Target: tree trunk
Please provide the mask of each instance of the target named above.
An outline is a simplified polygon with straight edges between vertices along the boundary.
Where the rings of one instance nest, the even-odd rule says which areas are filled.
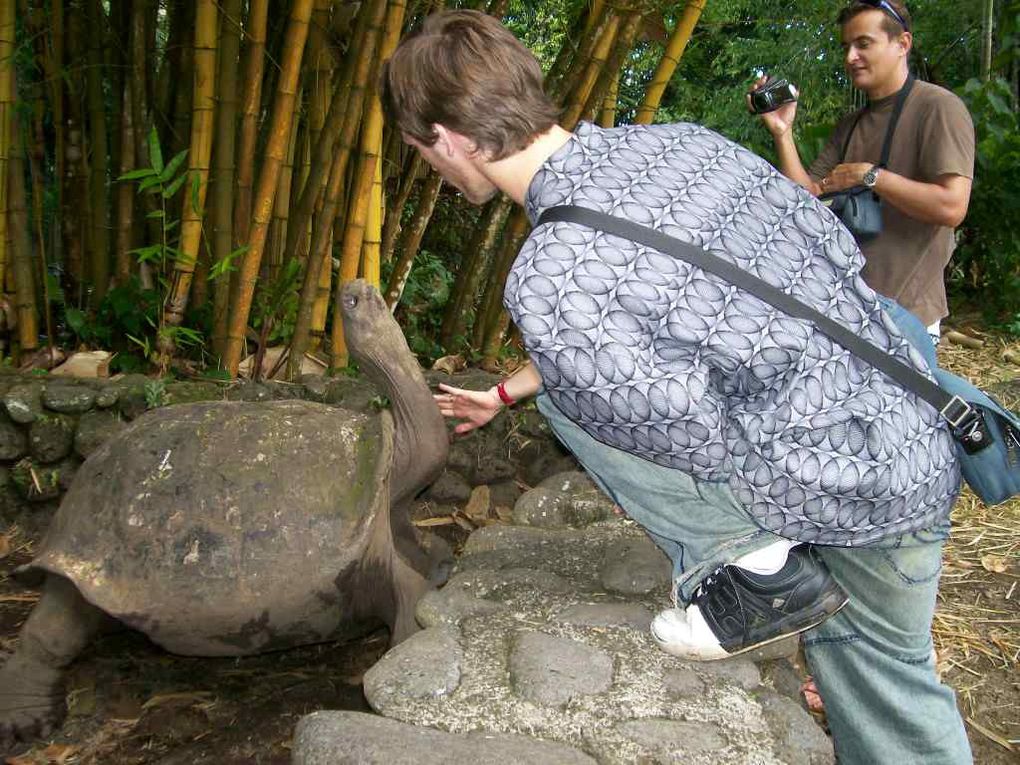
[[[342,122],[336,143],[322,207],[313,222],[311,242],[288,360],[287,378],[294,380],[300,372],[300,362],[311,341],[314,332],[324,331],[332,271],[329,267],[331,249],[328,245],[331,236],[353,143],[363,110],[367,85],[373,66],[376,48],[380,41],[386,10],[386,0],[376,0],[363,8],[365,31],[363,35],[356,33],[354,40],[363,39],[363,45],[348,49],[345,71],[351,66],[351,83],[342,116]],[[310,186],[316,167],[313,161],[313,173],[305,183]],[[338,105],[339,94],[335,94],[331,108]]]
[[[218,100],[213,179],[212,262],[216,265],[224,265],[234,250],[233,225],[234,201],[235,140],[237,132],[237,78],[240,44],[241,0],[223,0],[218,59],[220,93]],[[222,358],[226,338],[231,279],[229,271],[219,273],[214,282],[212,346],[215,356]]]
[[[109,187],[107,181],[107,157],[108,151],[106,113],[102,89],[103,63],[101,46],[105,19],[99,0],[88,0],[89,21],[87,85],[89,116],[90,181],[89,191],[92,213],[89,261],[91,266],[90,273],[93,290],[93,306],[97,307],[107,291],[110,273],[108,212],[109,208]]]
[[[439,342],[447,351],[452,351],[457,338],[465,336],[469,330],[468,321],[470,315],[475,309],[479,285],[489,269],[492,251],[513,202],[503,194],[488,205],[480,219],[458,272],[444,316],[440,332]]]
[[[252,193],[262,85],[269,0],[251,0],[245,30],[246,43],[244,52],[243,79],[243,91],[241,101],[242,116],[237,149],[237,186],[234,206],[233,233],[235,245],[246,244],[249,240],[252,210]]]
[[[424,233],[435,207],[443,180],[439,173],[431,172],[421,188],[415,212],[408,226],[401,233],[396,249],[398,257],[391,274],[385,293],[385,301],[393,312],[401,297]]]
[[[259,179],[248,246],[239,274],[239,293],[231,310],[225,356],[225,367],[232,377],[236,376],[244,345],[244,335],[251,307],[255,284],[258,274],[282,164],[288,147],[301,64],[312,10],[312,0],[294,0],[289,19],[283,51],[282,68],[274,101],[269,134]]]
[[[65,285],[71,303],[80,306],[85,304],[86,262],[92,230],[92,203],[89,191],[90,176],[82,95],[85,91],[84,72],[87,68],[87,58],[82,47],[84,39],[84,22],[80,8],[72,5],[67,15],[66,55],[68,70],[64,78],[68,85],[66,147],[63,183],[63,205],[61,209],[61,229],[66,260],[66,274]]]
[[[651,124],[666,88],[677,67],[705,5],[706,0],[688,0],[683,12],[668,42],[662,57],[647,89],[644,99],[635,119],[635,124]]]
[[[585,25],[581,40],[565,74],[555,81],[555,85],[550,88],[550,94],[556,103],[562,103],[569,97],[573,96],[577,88],[581,87],[597,47],[603,39],[608,28],[618,23],[618,18],[614,12],[602,3],[594,3]],[[572,44],[568,40],[564,45]],[[563,119],[560,124],[566,124]]]
[[[164,313],[164,323],[176,327],[183,320],[200,245],[214,129],[216,54],[218,27],[218,15],[217,0],[197,0],[194,46],[194,76],[190,147],[188,157],[189,176],[184,188],[179,252],[174,262],[174,271]],[[161,336],[162,352],[173,353],[172,340]]]
[[[994,45],[994,38],[995,0],[984,0],[982,19],[982,41],[981,74],[984,81],[989,82],[992,76],[992,65]]]

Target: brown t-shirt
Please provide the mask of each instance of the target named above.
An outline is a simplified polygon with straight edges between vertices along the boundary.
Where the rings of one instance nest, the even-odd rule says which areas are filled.
[[[943,272],[956,245],[952,228],[913,220],[887,202],[882,204],[883,232],[862,247],[866,262],[863,274],[866,283],[878,292],[894,299],[921,319],[927,326],[948,314]],[[906,101],[894,134],[888,165],[889,171],[916,181],[933,183],[939,175],[952,174],[973,178],[975,142],[972,120],[963,102],[951,92],[930,83],[916,81]],[[896,99],[895,94],[870,103],[863,111],[850,139],[845,158],[841,158],[841,152],[858,112],[852,113],[840,121],[825,147],[810,168],[809,173],[817,182],[841,162],[879,162],[886,131]]]

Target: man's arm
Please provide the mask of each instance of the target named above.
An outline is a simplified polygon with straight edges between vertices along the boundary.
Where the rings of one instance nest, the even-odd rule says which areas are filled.
[[[955,174],[942,174],[930,182],[915,181],[882,168],[879,172],[874,190],[881,198],[907,216],[917,221],[954,228],[962,222],[968,209],[972,182],[970,178]],[[866,172],[872,167],[874,163],[846,163],[837,166],[822,182],[826,191],[836,191],[860,185]]]
[[[451,417],[464,420],[455,427],[455,433],[466,433],[486,424],[494,418],[503,407],[504,403],[498,391],[498,386],[494,386],[487,391],[476,391],[440,384],[439,389],[444,392],[433,396],[443,417]],[[541,387],[541,377],[533,365],[528,363],[502,383],[504,393],[514,402],[535,395]]]

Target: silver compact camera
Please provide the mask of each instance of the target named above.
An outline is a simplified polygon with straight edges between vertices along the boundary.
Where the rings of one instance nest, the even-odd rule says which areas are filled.
[[[755,114],[767,113],[775,110],[784,104],[798,100],[798,92],[796,87],[785,79],[777,79],[770,77],[763,86],[750,92],[750,100],[749,107],[751,112]]]

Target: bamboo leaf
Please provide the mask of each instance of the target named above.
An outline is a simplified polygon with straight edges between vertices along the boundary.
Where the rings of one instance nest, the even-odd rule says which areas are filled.
[[[147,192],[151,194],[158,193],[162,189],[161,184],[157,175],[153,174],[140,182],[138,186],[138,193]]]
[[[186,173],[179,176],[168,186],[163,190],[163,197],[167,199],[174,196],[183,184],[187,177]]]
[[[201,174],[197,171],[193,171],[192,175],[191,192],[192,211],[197,215],[201,215],[199,193],[201,186]]]
[[[147,214],[145,218],[155,218],[160,219],[165,217],[165,214],[163,210],[156,210]]]
[[[168,182],[175,174],[187,156],[188,152],[187,149],[180,152],[172,158],[160,174],[160,180],[164,183]]]
[[[151,168],[140,168],[120,175],[117,179],[119,181],[132,181],[157,175],[156,171]]]
[[[154,126],[148,136],[148,143],[150,162],[152,167],[156,173],[161,173],[164,169],[164,164],[158,134]]]

